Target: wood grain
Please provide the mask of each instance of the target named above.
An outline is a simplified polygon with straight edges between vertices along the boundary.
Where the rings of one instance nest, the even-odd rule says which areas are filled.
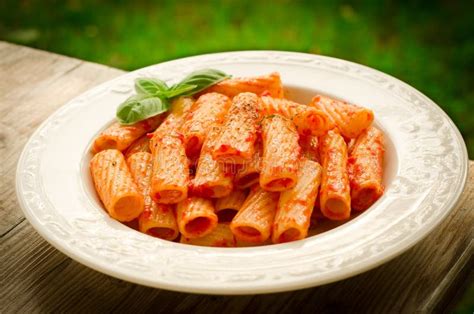
[[[12,44],[0,42],[0,86],[0,175],[1,179],[0,184],[0,235],[4,235],[23,219],[22,215],[16,200],[14,185],[16,166],[21,150],[29,137],[39,125],[43,121],[55,110],[72,98],[88,89],[123,73],[122,71],[108,67]]]
[[[70,259],[44,241],[24,219],[17,204],[14,188],[14,174],[17,160],[24,143],[41,121],[62,104],[79,93],[101,82],[119,75],[121,71],[66,57],[0,42],[0,77],[9,79],[0,81],[0,159],[1,170],[0,195],[0,231],[2,235],[0,245],[0,313],[34,312],[141,312],[254,313],[268,313],[273,312],[292,313],[296,311],[306,313],[365,312],[370,313],[421,312],[444,311],[457,291],[473,268],[472,247],[474,224],[474,162],[470,162],[469,182],[460,202],[444,222],[426,238],[404,254],[375,269],[349,279],[319,287],[291,292],[262,295],[226,296],[213,296],[179,293],[144,287],[119,280],[92,270]]]

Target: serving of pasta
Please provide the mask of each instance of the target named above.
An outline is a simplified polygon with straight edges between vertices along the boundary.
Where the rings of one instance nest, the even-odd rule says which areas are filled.
[[[286,98],[279,73],[272,73],[267,75],[244,78],[225,78],[191,95],[170,96],[168,110],[131,124],[115,123],[99,134],[93,144],[90,170],[96,191],[104,207],[111,217],[151,236],[181,243],[204,246],[237,247],[289,242],[306,238],[312,228],[322,220],[346,221],[352,216],[369,208],[383,193],[384,134],[373,125],[374,115],[372,110],[322,95],[315,95],[308,104],[297,103]]]

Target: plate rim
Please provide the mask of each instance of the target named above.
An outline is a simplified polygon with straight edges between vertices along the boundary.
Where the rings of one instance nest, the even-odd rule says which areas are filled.
[[[36,129],[25,144],[18,160],[15,178],[15,188],[20,207],[28,221],[33,227],[47,242],[60,251],[75,260],[88,267],[111,276],[150,287],[161,288],[174,291],[207,294],[206,293],[227,295],[231,294],[256,294],[285,291],[299,289],[321,285],[351,277],[377,267],[402,254],[421,241],[438,227],[459,203],[461,194],[465,191],[468,176],[469,160],[466,145],[459,130],[449,116],[435,102],[415,88],[400,80],[390,75],[370,67],[350,61],[332,57],[320,55],[297,52],[269,50],[243,50],[205,54],[176,59],[148,66],[129,72],[124,73],[112,79],[97,85],[75,96],[52,112]],[[344,269],[340,271],[338,276],[332,276],[323,280],[319,280],[317,283],[300,280],[292,284],[286,283],[282,286],[273,286],[269,288],[265,286],[248,288],[242,287],[233,288],[230,283],[228,289],[224,291],[220,288],[207,287],[203,285],[202,287],[182,286],[178,284],[169,284],[152,280],[140,280],[122,273],[119,269],[101,267],[91,259],[85,258],[56,239],[44,228],[37,227],[40,223],[28,207],[20,192],[21,177],[20,173],[28,148],[33,140],[49,121],[69,104],[79,97],[83,97],[88,94],[122,80],[125,76],[152,68],[156,66],[200,57],[213,57],[221,55],[236,54],[241,53],[279,53],[301,55],[312,58],[317,57],[350,64],[370,70],[387,77],[421,96],[440,114],[448,121],[451,128],[455,133],[461,148],[462,161],[460,165],[462,175],[459,187],[442,214],[438,215],[436,220],[428,227],[422,228],[407,239],[401,241],[394,250],[385,252],[384,256],[370,263],[366,263],[360,267]],[[212,248],[208,249],[217,250]]]

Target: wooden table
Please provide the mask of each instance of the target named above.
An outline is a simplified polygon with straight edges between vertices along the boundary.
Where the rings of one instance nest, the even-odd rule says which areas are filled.
[[[203,312],[253,312],[264,313],[276,311],[290,313],[297,309],[304,312],[338,312],[346,309],[368,312],[427,312],[443,310],[452,305],[458,293],[473,278],[474,180],[474,162],[470,162],[469,182],[458,205],[441,225],[424,240],[399,257],[375,269],[349,279],[319,287],[291,292],[264,295],[226,296],[209,296],[173,292],[144,287],[113,278],[83,266],[55,249],[39,236],[25,219],[17,202],[14,185],[17,160],[26,141],[39,124],[56,109],[73,97],[100,83],[122,74],[121,70],[29,48],[0,42],[0,165],[1,169],[0,224],[0,261],[1,269],[0,312],[22,312],[103,311],[124,310],[138,312],[152,311]]]

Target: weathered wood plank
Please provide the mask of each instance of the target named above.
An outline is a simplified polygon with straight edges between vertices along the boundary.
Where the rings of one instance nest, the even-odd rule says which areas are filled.
[[[3,287],[9,287],[0,292],[0,303],[5,312],[55,312],[59,309],[73,309],[78,310],[90,308],[107,311],[124,299],[131,285],[120,280],[92,271],[88,268],[71,260],[48,244],[33,230],[25,220],[4,238],[5,243],[2,247],[2,271],[1,275]]]
[[[458,294],[463,287],[466,288],[464,282],[471,277],[471,280],[474,274],[474,240],[471,240],[467,247],[456,262],[433,292],[429,297],[423,307],[422,310],[427,313],[441,312],[445,308],[455,299],[456,294]],[[474,281],[469,281],[465,284],[472,282]]]
[[[5,234],[21,221],[23,217],[16,200],[14,185],[16,166],[22,148],[29,137],[39,125],[43,121],[56,109],[75,96],[96,85],[119,75],[124,72],[108,67],[21,46],[0,42],[0,106],[0,175],[1,179],[0,184],[0,235]]]
[[[0,190],[0,278],[0,312],[62,312],[66,311],[89,312],[127,311],[139,313],[146,312],[195,312],[199,313],[222,312],[242,313],[247,312],[264,313],[273,312],[292,313],[296,311],[330,313],[350,310],[358,312],[405,312],[442,310],[455,293],[472,263],[472,247],[474,224],[474,162],[470,163],[469,184],[458,206],[440,226],[424,240],[401,256],[376,269],[346,280],[320,287],[291,292],[254,296],[206,296],[172,292],[135,285],[96,272],[70,259],[44,241],[22,217],[14,191],[14,172],[19,154],[25,142],[37,126],[60,105],[85,90],[122,73],[118,70],[32,49],[0,42],[0,77],[8,79],[0,79],[0,169],[1,173]]]

